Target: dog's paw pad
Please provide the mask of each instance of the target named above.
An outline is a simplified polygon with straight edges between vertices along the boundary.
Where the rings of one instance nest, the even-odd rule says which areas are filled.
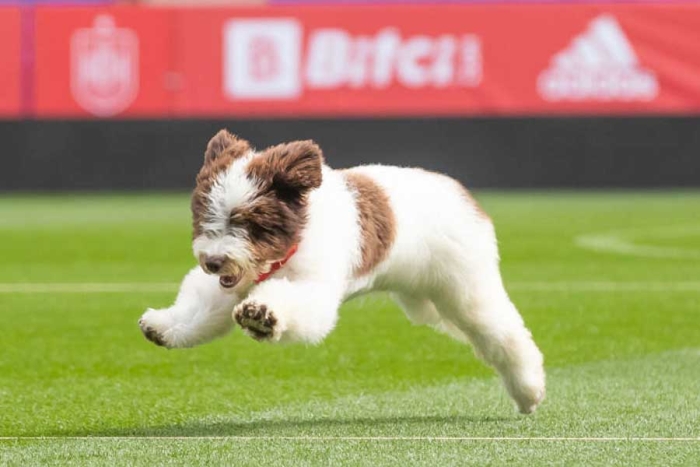
[[[277,319],[273,312],[266,305],[253,302],[245,302],[238,306],[234,313],[234,317],[237,323],[252,337],[258,340],[264,340],[269,339],[273,336]]]
[[[139,326],[144,336],[150,341],[157,345],[162,346],[166,346],[165,340],[161,334],[153,328],[145,323],[145,322],[142,318],[139,322]]]

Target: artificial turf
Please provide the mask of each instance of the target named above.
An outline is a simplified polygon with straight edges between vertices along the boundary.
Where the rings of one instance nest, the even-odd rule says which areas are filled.
[[[505,282],[546,357],[549,396],[535,415],[518,416],[491,371],[476,360],[469,348],[426,328],[412,326],[395,305],[380,295],[357,299],[343,306],[338,327],[319,347],[273,346],[252,341],[239,332],[197,349],[165,351],[144,340],[135,322],[147,306],[166,306],[173,298],[179,280],[192,264],[188,204],[186,195],[0,197],[0,437],[0,465],[156,465],[616,465],[700,465],[700,192],[596,193],[478,193],[498,228]],[[66,284],[52,291],[40,284]],[[108,292],[110,284],[128,284]]]

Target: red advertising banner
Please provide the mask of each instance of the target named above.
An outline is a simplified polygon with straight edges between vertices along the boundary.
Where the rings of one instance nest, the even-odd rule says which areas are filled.
[[[169,15],[167,11],[138,8],[54,7],[36,8],[35,31],[35,114],[40,117],[71,116],[166,116],[169,112],[169,93],[167,80],[170,54],[173,49],[169,36]]]
[[[0,7],[0,117],[16,116],[20,114],[21,110],[22,91],[21,86],[21,21],[19,8]]]
[[[700,4],[584,4],[580,5],[469,5],[256,7],[243,9],[39,8],[37,19],[36,86],[37,115],[156,116],[232,116],[240,118],[270,116],[386,116],[596,114],[671,114],[700,113]]]

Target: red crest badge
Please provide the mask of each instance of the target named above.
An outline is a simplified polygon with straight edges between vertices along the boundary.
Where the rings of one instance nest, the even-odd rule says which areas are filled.
[[[77,29],[71,37],[71,91],[76,102],[83,108],[96,116],[105,117],[113,116],[126,109],[136,98],[139,88],[139,45],[137,33],[130,29],[116,27],[114,18],[108,15],[100,15],[95,18],[93,27]]]

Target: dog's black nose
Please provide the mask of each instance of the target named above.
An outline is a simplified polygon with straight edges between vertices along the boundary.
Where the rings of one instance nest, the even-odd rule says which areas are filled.
[[[208,270],[212,273],[216,273],[220,270],[224,263],[224,257],[214,256],[216,257],[210,257],[205,260],[205,265]]]

